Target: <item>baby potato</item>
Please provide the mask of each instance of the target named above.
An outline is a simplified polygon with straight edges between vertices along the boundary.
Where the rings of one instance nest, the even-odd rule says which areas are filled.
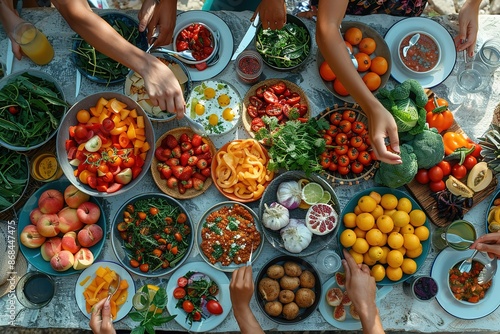
[[[295,293],[293,291],[284,289],[286,290],[281,290],[279,294],[279,301],[284,304],[290,303],[290,302],[294,301],[295,297]]]
[[[267,270],[267,276],[273,279],[279,279],[283,277],[285,273],[283,266],[277,264],[270,266]]]
[[[261,280],[258,285],[258,290],[262,298],[267,301],[273,301],[277,299],[279,295],[280,289],[280,284],[275,280],[266,277]]]
[[[304,308],[310,307],[314,302],[315,300],[315,294],[311,289],[307,288],[301,288],[296,292],[295,297],[295,302],[299,307]]]
[[[264,308],[266,313],[271,316],[275,317],[280,315],[282,313],[283,307],[282,303],[281,303],[278,301],[272,301],[266,303]]]
[[[313,273],[308,270],[304,270],[300,276],[300,286],[303,288],[314,288],[315,284],[315,277]]]
[[[299,312],[299,307],[295,302],[291,302],[289,303],[284,305],[283,308],[282,313],[284,318],[288,320],[292,320],[296,318],[298,316]]]
[[[302,270],[299,264],[289,261],[284,264],[284,266],[285,274],[292,277],[298,277],[302,274]]]
[[[286,275],[282,277],[279,282],[279,286],[283,289],[289,290],[293,290],[292,291],[296,289],[300,286],[300,281],[299,277],[291,277]]]

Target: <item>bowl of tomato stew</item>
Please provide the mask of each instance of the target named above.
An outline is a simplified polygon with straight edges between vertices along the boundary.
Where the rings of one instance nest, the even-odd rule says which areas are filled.
[[[424,32],[419,31],[415,32],[412,32],[406,35],[399,43],[398,50],[399,59],[406,70],[407,70],[416,75],[427,75],[438,67],[441,59],[441,49],[438,41],[431,35]],[[420,37],[415,45],[409,48],[406,58],[403,55],[403,47],[408,46],[411,38],[418,33]]]
[[[448,281],[448,287],[456,300],[467,305],[476,305],[482,302],[489,288],[491,287],[493,280],[483,284],[478,284],[478,278],[479,274],[484,267],[484,265],[481,261],[473,260],[470,272],[460,272],[459,267],[463,260],[462,260],[457,263],[449,270]]]
[[[218,40],[214,31],[206,24],[199,22],[194,22],[178,28],[174,32],[174,39],[173,48],[175,52],[180,52],[191,49],[193,57],[197,60],[189,60],[179,56],[178,59],[187,64],[194,65],[209,61],[216,53],[218,49],[217,45]]]

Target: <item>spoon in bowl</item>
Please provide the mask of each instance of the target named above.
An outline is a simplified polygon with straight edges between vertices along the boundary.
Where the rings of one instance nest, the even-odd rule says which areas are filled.
[[[402,53],[403,51],[403,56],[406,58],[408,52],[410,48],[416,44],[420,37],[420,35],[419,33],[415,33],[417,34],[413,35],[409,41],[409,44],[403,48]]]
[[[455,244],[464,242],[472,244],[473,242],[473,241],[465,239],[458,235],[450,233],[442,233],[441,235],[442,239],[443,239],[449,243],[451,243]]]
[[[498,260],[499,259],[495,258],[485,265],[479,274],[478,278],[478,282],[479,284],[483,284],[487,283],[492,279],[495,274],[497,270]]]

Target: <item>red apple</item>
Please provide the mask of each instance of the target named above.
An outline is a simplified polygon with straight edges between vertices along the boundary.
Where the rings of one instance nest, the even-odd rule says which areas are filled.
[[[42,236],[49,237],[53,237],[57,236],[60,231],[59,228],[59,219],[57,214],[43,214],[39,219],[36,226],[38,231]]]
[[[76,232],[72,231],[65,233],[63,237],[62,238],[62,248],[69,251],[73,254],[77,253],[80,249],[82,247],[78,244],[77,240],[77,236]]]
[[[38,206],[42,213],[49,214],[56,213],[62,209],[64,205],[64,199],[63,194],[59,191],[54,189],[50,189],[43,192],[40,197],[38,201]]]
[[[98,205],[92,202],[85,202],[80,205],[77,210],[77,215],[79,219],[82,223],[89,224],[95,224],[99,220],[101,213],[100,214],[100,209]]]
[[[94,261],[94,256],[92,252],[87,248],[81,248],[74,256],[74,262],[73,269],[77,270],[81,270],[86,268],[90,266]]]
[[[71,252],[66,250],[62,250],[62,251],[53,256],[50,260],[50,264],[53,269],[57,271],[65,271],[72,267],[74,263],[74,256]]]
[[[34,209],[30,212],[30,220],[33,225],[37,225],[36,224],[38,220],[43,214],[38,207]]]
[[[52,257],[58,253],[62,250],[62,239],[59,237],[54,237],[47,239],[42,245],[40,251],[42,256],[45,261],[50,261]]]
[[[36,226],[31,224],[26,226],[23,230],[20,235],[20,240],[23,245],[29,248],[37,248],[41,246],[45,242],[46,238],[40,234]]]
[[[59,228],[61,233],[65,233],[78,230],[83,227],[83,224],[78,217],[77,213],[77,209],[72,208],[68,207],[64,207],[58,214],[59,220]]]
[[[89,195],[83,192],[77,188],[73,185],[70,185],[65,189],[64,194],[64,199],[66,203],[70,208],[74,208],[74,209],[78,208],[79,205],[85,202],[89,201],[90,197]]]
[[[94,224],[90,225],[87,225],[82,228],[78,233],[77,238],[81,246],[86,247],[90,247],[96,244],[101,240],[103,236],[103,232],[102,228],[98,225]]]

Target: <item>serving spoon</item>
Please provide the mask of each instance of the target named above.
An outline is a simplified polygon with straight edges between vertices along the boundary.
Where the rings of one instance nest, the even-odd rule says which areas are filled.
[[[465,239],[458,235],[450,233],[442,233],[441,235],[442,239],[443,239],[448,242],[451,243],[455,244],[464,242],[473,244],[473,241]]]
[[[478,282],[479,284],[483,284],[487,283],[492,279],[495,274],[497,270],[498,260],[499,259],[495,258],[485,265],[479,274],[478,278]]]
[[[420,37],[420,35],[419,33],[415,33],[417,34],[413,35],[409,41],[409,44],[403,48],[402,53],[403,51],[403,56],[406,58],[408,52],[410,48],[416,44]]]
[[[155,47],[155,51],[168,53],[191,61],[195,61],[196,60],[192,54],[192,51],[188,49],[180,52],[178,52],[161,47],[157,47],[156,49]],[[155,42],[159,35],[159,30],[155,30],[151,39],[151,44],[149,44],[148,49],[146,50],[146,54],[150,52],[154,46],[154,42]]]

